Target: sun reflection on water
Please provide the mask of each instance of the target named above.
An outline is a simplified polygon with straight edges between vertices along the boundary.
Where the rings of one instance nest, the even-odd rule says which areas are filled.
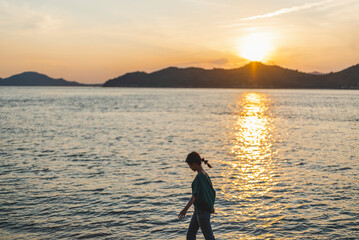
[[[240,96],[234,111],[235,117],[234,125],[230,132],[231,144],[230,153],[231,157],[230,160],[225,162],[226,168],[223,172],[223,178],[225,182],[222,186],[222,192],[227,200],[244,200],[247,202],[252,202],[259,198],[267,197],[266,195],[276,183],[273,177],[275,173],[273,162],[273,157],[276,153],[272,148],[274,127],[272,123],[272,119],[270,113],[270,104],[265,95],[257,93],[247,93]],[[250,205],[254,207],[255,202]]]
[[[273,233],[267,232],[268,227],[277,223],[283,218],[282,213],[282,205],[275,200],[279,195],[275,193],[277,185],[280,168],[276,160],[276,151],[273,145],[275,136],[275,130],[271,114],[271,103],[265,94],[257,93],[247,93],[240,95],[233,110],[234,121],[228,135],[229,139],[229,157],[224,163],[224,167],[222,170],[222,179],[221,192],[226,200],[230,202],[225,211],[217,211],[227,216],[228,212],[233,211],[229,218],[233,218],[241,225],[256,232],[256,239],[265,239],[273,237]],[[253,239],[244,232],[237,232],[238,236],[232,236],[233,233],[229,233],[228,239]]]

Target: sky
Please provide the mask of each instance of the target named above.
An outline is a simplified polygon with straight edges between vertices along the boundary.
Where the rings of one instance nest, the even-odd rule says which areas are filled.
[[[26,71],[36,71],[52,77],[85,83],[101,83],[129,72],[138,71],[152,72],[171,66],[182,67],[223,68],[228,69],[240,67],[253,60],[306,72],[335,72],[359,63],[359,0],[253,0],[249,1],[237,0],[72,0],[0,0],[0,77],[4,78]]]

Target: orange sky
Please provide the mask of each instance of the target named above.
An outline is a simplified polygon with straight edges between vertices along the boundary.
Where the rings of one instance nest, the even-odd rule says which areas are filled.
[[[130,71],[153,71],[170,66],[188,67],[193,66],[208,68],[233,68],[242,66],[254,55],[263,62],[308,72],[315,71],[326,72],[337,71],[355,64],[359,62],[359,0],[332,0],[294,1],[275,0],[271,1],[259,0],[248,1],[236,0],[184,0],[180,1],[150,0],[145,1],[137,0],[108,0],[104,1],[96,0],[58,1],[54,0],[0,0],[0,78],[27,71],[36,71],[58,78],[85,83],[101,83]]]

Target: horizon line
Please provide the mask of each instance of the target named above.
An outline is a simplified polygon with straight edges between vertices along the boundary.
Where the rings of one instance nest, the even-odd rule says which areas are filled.
[[[255,63],[259,63],[263,65],[269,66],[278,67],[285,69],[296,71],[308,74],[319,75],[324,75],[328,74],[342,71],[351,67],[353,67],[359,65],[359,63],[353,64],[340,70],[336,71],[324,72],[316,71],[316,70],[309,72],[302,71],[298,69],[289,68],[284,66],[278,65],[277,64],[265,63],[261,61],[248,61],[247,63],[241,66],[233,68],[221,68],[215,67],[209,68],[201,67],[187,66],[189,67],[174,66],[176,65],[160,68],[158,69],[150,72],[138,70],[136,71],[128,72],[106,80],[104,82],[96,83],[85,83],[74,80],[68,80],[62,77],[58,78],[55,78],[51,77],[47,74],[40,72],[32,70],[24,71],[20,73],[16,73],[11,75],[8,77],[0,77],[0,80],[3,79],[9,78],[13,76],[29,72],[45,75],[46,76],[55,79],[62,79],[69,82],[74,82],[86,85],[101,85],[108,81],[109,80],[120,77],[126,74],[138,72],[142,72],[147,74],[151,74],[165,69],[172,68],[182,69],[195,68],[206,70],[231,70],[241,68],[246,66],[247,65]]]

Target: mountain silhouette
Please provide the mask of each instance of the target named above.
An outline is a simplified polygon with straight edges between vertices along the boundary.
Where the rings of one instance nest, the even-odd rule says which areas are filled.
[[[252,62],[242,67],[234,69],[216,69],[208,70],[194,67],[186,68],[169,67],[152,73],[138,72],[127,73],[122,76],[109,80],[102,85],[105,87],[172,87],[195,88],[311,88],[336,89],[340,88],[347,89],[359,89],[359,64],[351,67],[339,72],[326,74],[312,74],[284,68],[278,66],[266,65],[260,62]]]
[[[84,84],[81,84],[77,82],[73,82],[67,81],[61,78],[60,79],[56,79],[49,77],[46,75],[35,72],[25,72],[20,74],[14,75],[10,77],[2,79],[0,79],[0,86],[84,86]]]

